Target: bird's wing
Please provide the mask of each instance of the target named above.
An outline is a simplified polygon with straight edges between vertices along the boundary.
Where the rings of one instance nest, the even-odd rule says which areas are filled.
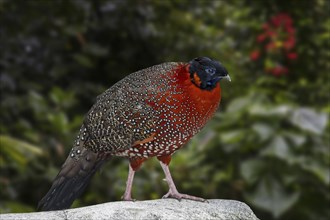
[[[155,128],[158,117],[156,111],[151,106],[147,104],[146,97],[140,93],[135,92],[131,89],[123,89],[116,86],[99,96],[97,101],[85,118],[84,124],[87,130],[89,140],[85,140],[85,146],[95,152],[107,152],[113,154],[127,149],[137,144],[151,141],[155,133]]]
[[[173,69],[177,68],[178,63],[163,63],[131,74],[111,87],[97,98],[97,101],[88,113],[85,119],[84,124],[88,134],[89,141],[85,140],[85,146],[92,149],[95,152],[104,151],[115,154],[116,152],[125,150],[134,145],[151,141],[155,135],[156,129],[156,125],[159,119],[159,111],[155,110],[155,106],[151,107],[151,103],[166,97],[167,88],[166,83],[172,80]]]

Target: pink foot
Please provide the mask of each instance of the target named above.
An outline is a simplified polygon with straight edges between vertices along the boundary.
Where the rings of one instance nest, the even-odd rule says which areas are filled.
[[[207,201],[206,199],[199,197],[197,197],[185,194],[182,194],[178,192],[173,193],[173,192],[170,191],[162,197],[163,199],[168,198],[173,198],[178,200],[181,201],[181,199],[188,199],[190,200],[203,202]]]
[[[132,200],[131,193],[132,189],[132,185],[134,177],[135,172],[129,164],[129,171],[127,180],[126,185],[125,193],[124,194],[121,198],[123,201],[133,201],[133,202],[137,200],[133,199]]]
[[[162,162],[160,162],[166,177],[166,182],[167,182],[169,186],[169,190],[167,194],[166,194],[161,198],[174,198],[180,201],[182,199],[186,199],[203,202],[207,202],[207,200],[203,198],[193,196],[185,194],[182,194],[178,192],[172,178],[167,164],[165,164]]]
[[[133,199],[132,200],[131,195],[125,195],[125,194],[121,197],[122,201],[130,201],[135,202],[136,200],[137,199]]]

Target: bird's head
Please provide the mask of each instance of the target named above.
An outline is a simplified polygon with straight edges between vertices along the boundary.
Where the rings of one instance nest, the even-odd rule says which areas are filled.
[[[189,65],[189,70],[191,81],[198,87],[202,89],[209,90],[211,90],[216,87],[217,83],[222,79],[226,79],[230,81],[232,81],[231,80],[225,67],[219,62],[211,59],[207,57],[198,57],[189,62],[190,66]]]

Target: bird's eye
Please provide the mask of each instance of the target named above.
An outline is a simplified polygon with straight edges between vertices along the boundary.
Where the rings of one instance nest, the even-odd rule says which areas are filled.
[[[212,75],[215,74],[216,70],[213,68],[207,68],[206,67],[205,72]]]

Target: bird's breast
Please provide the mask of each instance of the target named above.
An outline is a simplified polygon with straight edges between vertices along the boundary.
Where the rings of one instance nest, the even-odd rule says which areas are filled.
[[[181,147],[193,136],[201,129],[212,116],[218,108],[220,101],[220,87],[219,85],[210,91],[200,89],[193,84],[190,79],[189,74],[184,66],[179,66],[178,68],[164,76],[163,82],[167,83],[161,85],[163,92],[156,94],[158,95],[149,94],[150,97],[146,100],[147,104],[151,106],[157,112],[158,118],[156,125],[156,131],[151,142],[145,142],[135,147],[136,155],[145,157],[169,155]]]

